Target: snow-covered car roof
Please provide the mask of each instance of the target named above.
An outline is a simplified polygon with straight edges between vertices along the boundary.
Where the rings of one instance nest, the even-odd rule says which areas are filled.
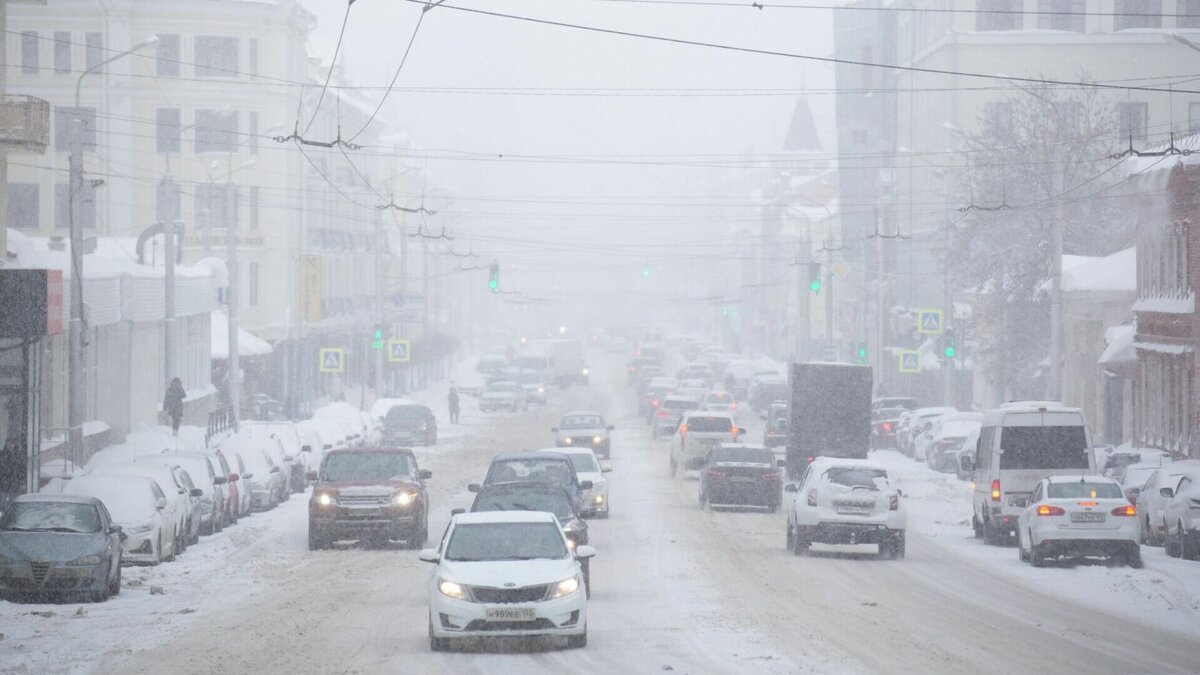
[[[1050,476],[1045,478],[1050,484],[1078,483],[1082,482],[1087,483],[1106,483],[1119,486],[1119,483],[1114,479],[1108,477],[1092,474],[1082,474],[1078,475],[1066,475]]]
[[[811,463],[812,469],[826,469],[840,467],[850,467],[871,469],[887,472],[886,468],[880,464],[871,460],[846,458],[826,457],[817,457]]]
[[[481,512],[462,513],[452,516],[452,522],[456,524],[494,524],[540,522],[558,522],[555,515],[547,512],[527,511],[483,511]]]
[[[684,418],[689,419],[695,417],[707,417],[726,418],[736,422],[735,417],[732,413],[720,411],[689,410],[684,412]]]

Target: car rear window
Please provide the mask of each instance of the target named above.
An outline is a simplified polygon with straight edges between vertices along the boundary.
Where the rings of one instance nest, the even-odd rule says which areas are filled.
[[[826,482],[851,488],[858,487],[863,487],[873,490],[877,490],[887,486],[888,479],[886,470],[864,467],[831,467],[825,471],[823,477]]]
[[[1091,482],[1081,481],[1067,483],[1053,482],[1048,485],[1047,496],[1053,499],[1094,499],[1098,498],[1119,499],[1124,497],[1121,488],[1114,483],[1102,482]]]
[[[730,403],[734,400],[730,394],[722,393],[716,393],[708,395],[708,401],[712,403],[719,403],[721,404]]]
[[[732,422],[730,418],[726,417],[714,417],[696,416],[688,419],[686,423],[689,432],[711,432],[715,433],[732,431]]]
[[[407,422],[423,420],[426,416],[426,409],[419,406],[394,406],[388,412],[385,418],[385,424],[392,422]]]
[[[1041,470],[1074,469],[1085,470],[1089,468],[1085,431],[1083,426],[1053,426],[1003,427],[1001,442],[1000,470]]]
[[[698,404],[696,401],[684,399],[668,399],[662,403],[662,408],[672,410],[693,410],[698,408]]]
[[[572,516],[572,508],[568,495],[557,487],[555,493],[544,489],[523,491],[507,489],[497,490],[486,490],[478,495],[472,507],[472,512],[502,511],[539,511],[552,513],[559,518],[566,518]]]
[[[565,459],[551,457],[543,459],[524,459],[502,460],[493,463],[489,471],[486,482],[490,484],[495,483],[525,481],[547,482],[562,485],[571,484],[572,471],[569,462]]]
[[[713,451],[712,462],[749,463],[775,465],[775,460],[773,452],[764,448],[728,448],[722,447]]]

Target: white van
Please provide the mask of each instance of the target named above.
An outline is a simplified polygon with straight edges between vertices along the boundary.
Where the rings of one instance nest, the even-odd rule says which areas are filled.
[[[1091,439],[1081,410],[1043,402],[1031,402],[1025,406],[1011,403],[986,413],[974,455],[966,455],[962,460],[964,470],[969,470],[973,483],[973,525],[976,537],[983,537],[988,544],[1000,544],[1015,534],[1018,517],[1027,505],[1032,490],[1042,478],[1057,475],[1091,475],[1097,473],[1096,462],[1091,446]]]

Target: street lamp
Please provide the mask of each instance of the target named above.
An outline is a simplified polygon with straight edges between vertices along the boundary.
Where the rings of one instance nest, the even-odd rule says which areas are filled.
[[[71,300],[69,330],[70,341],[68,354],[69,388],[68,411],[68,450],[76,464],[82,459],[82,425],[84,393],[83,371],[82,224],[79,212],[81,187],[83,182],[82,159],[82,143],[83,121],[79,113],[81,83],[86,76],[99,70],[109,63],[140,50],[157,44],[159,39],[156,34],[126,50],[85,69],[78,77],[74,93],[74,117],[71,130],[69,161],[68,215],[71,255]]]

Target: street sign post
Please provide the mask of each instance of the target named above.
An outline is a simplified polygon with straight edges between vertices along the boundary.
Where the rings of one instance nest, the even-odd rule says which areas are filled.
[[[922,369],[920,352],[916,350],[899,350],[899,371],[902,373],[920,373]]]
[[[943,311],[938,309],[918,309],[918,319],[917,332],[921,334],[932,335],[940,334],[944,332]]]
[[[322,317],[321,299],[322,265],[320,256],[306,254],[301,257],[301,313],[305,321],[319,321]]]
[[[322,373],[345,373],[345,350],[341,348],[320,348],[320,354],[319,371]]]
[[[407,363],[411,361],[410,344],[408,340],[389,340],[387,344],[388,354],[388,361],[392,363]]]

